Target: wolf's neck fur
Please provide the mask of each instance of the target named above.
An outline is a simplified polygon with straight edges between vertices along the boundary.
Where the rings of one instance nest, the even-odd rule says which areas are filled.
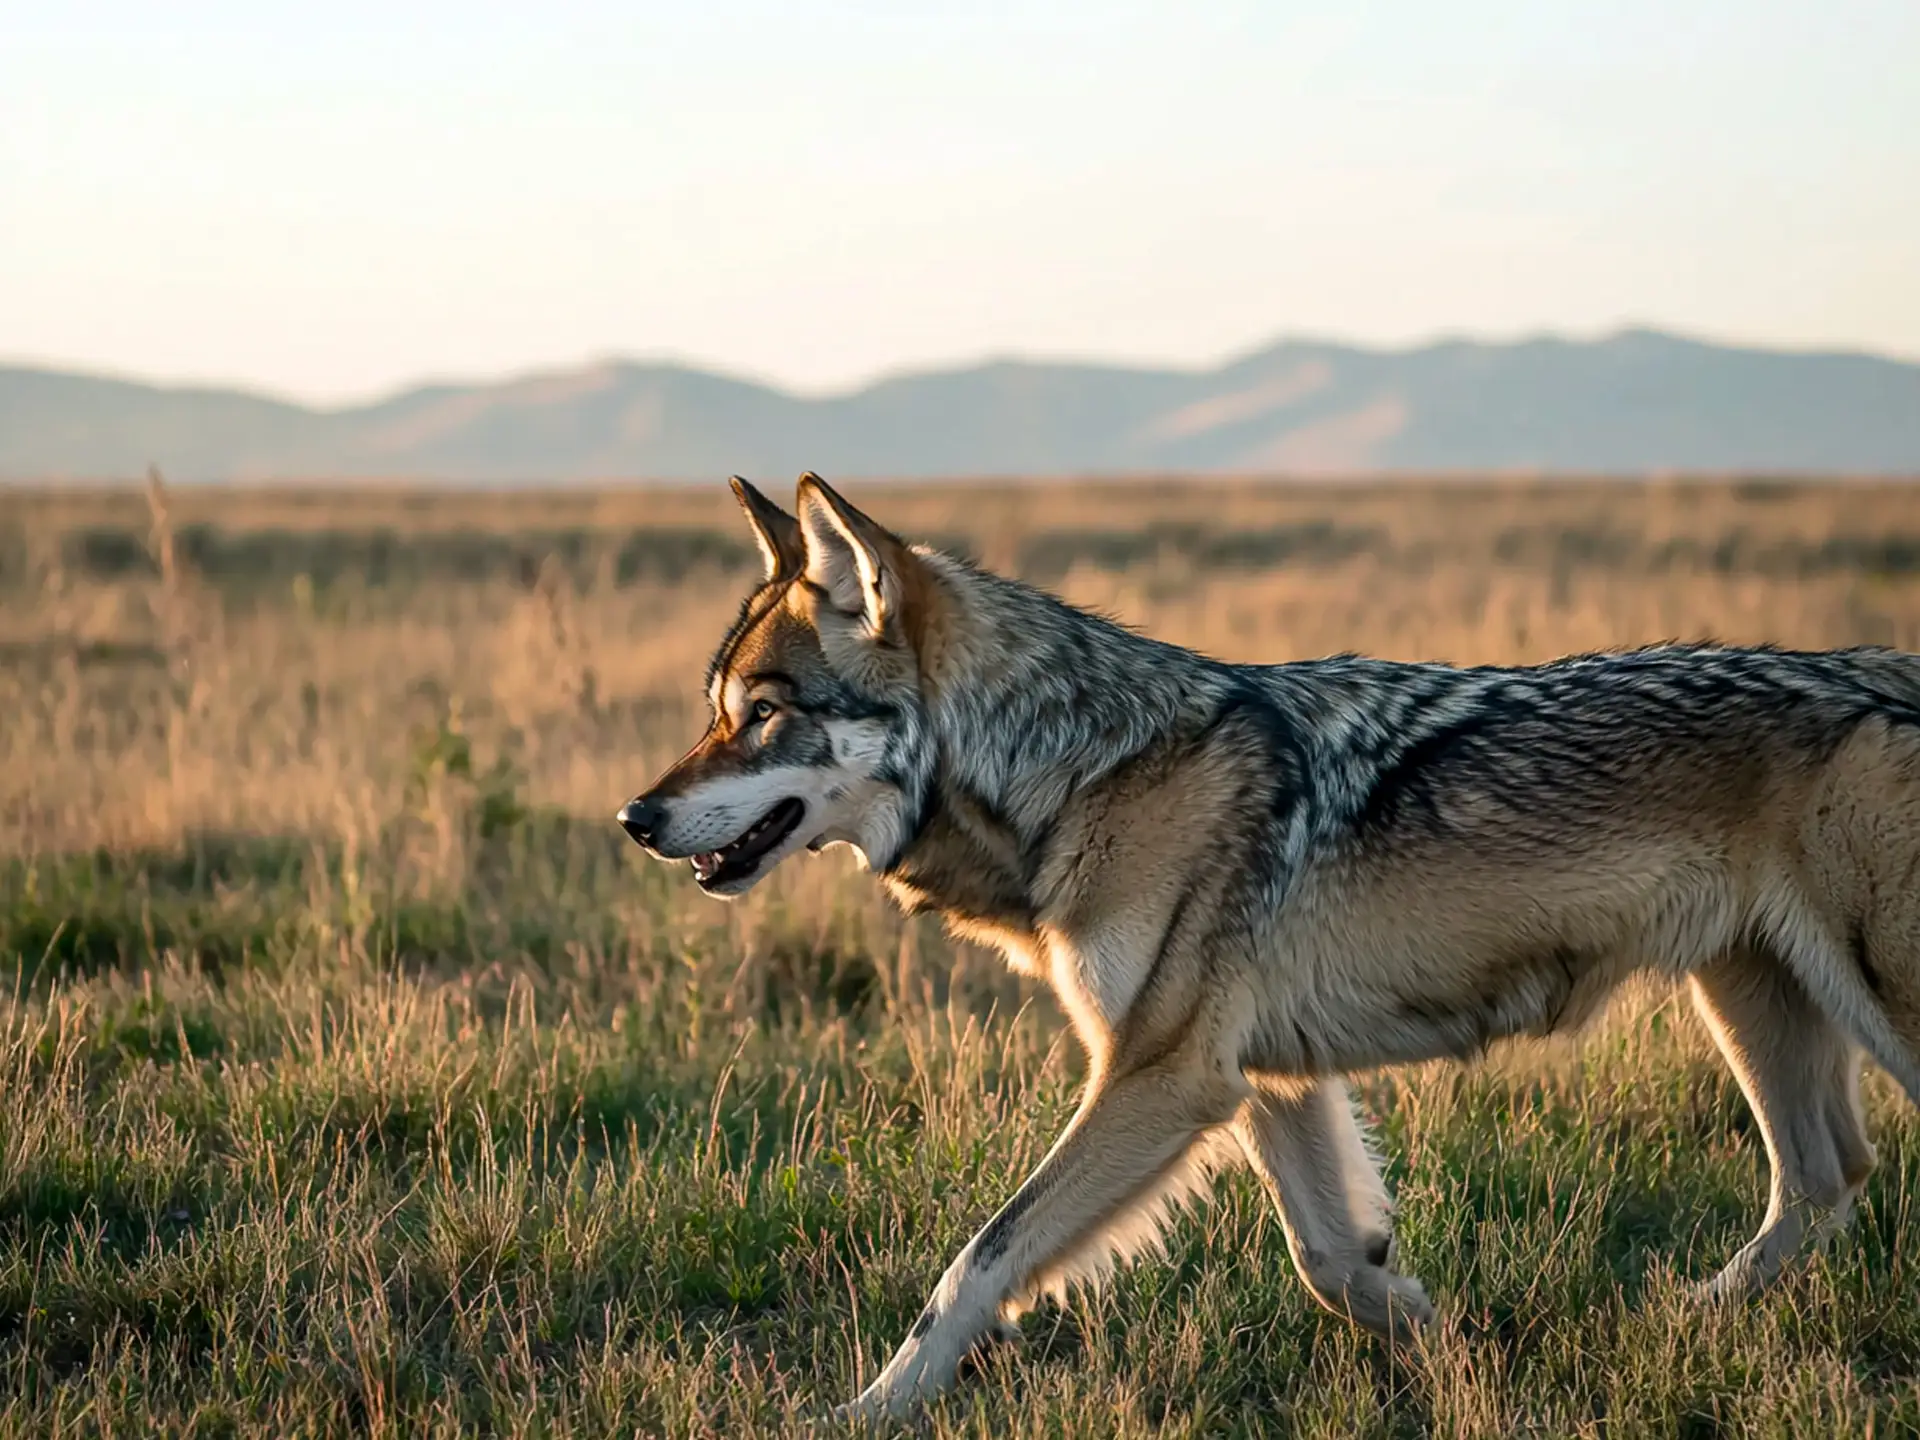
[[[925,740],[932,748],[926,807],[915,833],[886,873],[913,908],[936,908],[964,920],[989,910],[999,922],[1030,921],[1038,899],[1033,892],[1047,837],[1063,807],[1085,787],[1146,752],[1204,724],[1231,683],[1231,667],[1178,647],[1151,639],[1020,583],[979,571],[943,554],[922,554],[939,592],[941,614],[927,637],[923,681]]]

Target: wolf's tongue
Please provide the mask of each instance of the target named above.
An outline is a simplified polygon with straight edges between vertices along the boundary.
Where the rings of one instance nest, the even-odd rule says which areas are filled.
[[[692,856],[692,866],[697,876],[703,879],[708,877],[721,867],[722,858],[718,852],[703,852]]]

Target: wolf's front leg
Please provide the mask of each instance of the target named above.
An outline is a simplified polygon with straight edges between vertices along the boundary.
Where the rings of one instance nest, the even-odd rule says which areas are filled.
[[[1295,1266],[1313,1294],[1325,1307],[1383,1335],[1403,1340],[1432,1318],[1433,1310],[1419,1281],[1391,1270],[1390,1203],[1373,1157],[1368,1153],[1345,1083],[1337,1078],[1261,1083],[1237,1116],[1235,1130],[1250,1161],[1266,1183],[1280,1213]]]
[[[1003,1305],[1026,1298],[1042,1278],[1094,1242],[1181,1165],[1204,1131],[1227,1122],[1245,1092],[1199,1067],[1162,1064],[1103,1083],[1084,1100],[1078,1113],[1027,1181],[961,1251],[941,1279],[909,1335],[870,1386],[838,1416],[901,1414],[916,1401],[949,1387],[960,1360],[998,1323]]]

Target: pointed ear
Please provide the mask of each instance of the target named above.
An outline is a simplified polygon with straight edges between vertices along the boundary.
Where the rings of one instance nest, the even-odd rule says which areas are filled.
[[[733,476],[730,482],[735,495],[746,515],[762,554],[768,582],[780,576],[800,573],[805,559],[805,544],[799,522],[741,477]]]
[[[813,472],[801,476],[797,489],[799,521],[805,540],[805,572],[809,580],[827,590],[836,609],[848,614],[863,615],[872,634],[882,634],[897,612],[901,591],[901,567],[909,555],[903,542],[843,499]]]

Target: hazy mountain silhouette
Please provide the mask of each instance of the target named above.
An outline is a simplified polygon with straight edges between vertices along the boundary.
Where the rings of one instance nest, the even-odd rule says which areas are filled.
[[[112,478],[139,475],[150,460],[180,480],[372,476],[478,481],[785,476],[810,468],[841,477],[1204,471],[1315,474],[1397,471],[1523,470],[1631,473],[1657,470],[1920,473],[1920,366],[1857,354],[1758,351],[1706,344],[1653,331],[1631,330],[1597,341],[1450,342],[1394,351],[1290,340],[1205,372],[1011,361],[896,376],[843,395],[812,399],[678,365],[610,363],[486,384],[416,388],[371,405],[325,411],[235,390],[170,388],[34,369],[0,368],[0,478]]]

